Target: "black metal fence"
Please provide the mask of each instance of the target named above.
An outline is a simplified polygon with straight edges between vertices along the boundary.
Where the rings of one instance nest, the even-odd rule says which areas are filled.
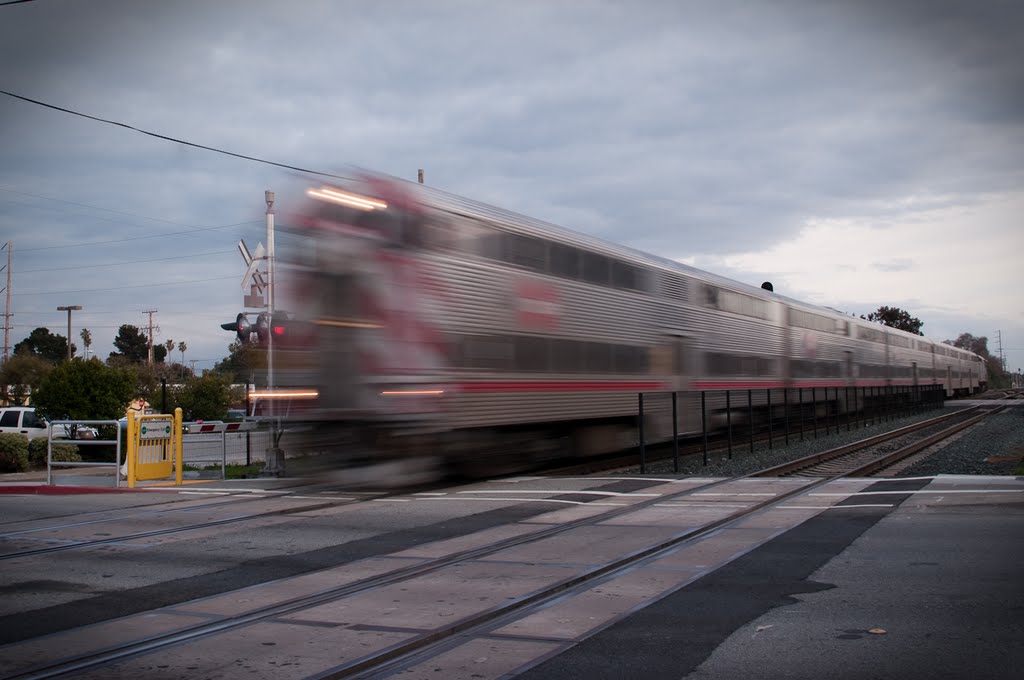
[[[837,432],[888,421],[942,407],[946,397],[944,385],[916,385],[908,386],[777,388],[773,389],[717,390],[700,392],[700,439],[703,464],[709,463],[709,440],[722,442],[731,460],[738,439],[753,454],[755,439],[766,436],[768,449],[772,449],[779,438],[787,445],[797,436],[800,441]],[[671,392],[672,423],[673,471],[679,472],[679,392]],[[645,393],[638,393],[639,450],[641,473],[646,472]],[[709,427],[709,415],[715,415],[717,422]],[[692,441],[696,437],[691,433],[685,437]],[[665,393],[652,393],[661,396]]]

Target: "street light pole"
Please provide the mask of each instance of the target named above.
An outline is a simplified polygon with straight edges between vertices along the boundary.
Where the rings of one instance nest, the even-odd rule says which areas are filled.
[[[57,311],[67,311],[68,321],[67,350],[67,357],[70,362],[72,357],[71,340],[71,312],[74,310],[80,310],[83,308],[79,305],[75,305],[71,306],[58,306]]]

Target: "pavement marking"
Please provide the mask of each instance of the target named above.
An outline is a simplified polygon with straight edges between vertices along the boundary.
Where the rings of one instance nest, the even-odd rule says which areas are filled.
[[[558,477],[538,478],[532,478],[525,481],[557,480],[561,481],[570,480],[597,481],[648,481],[671,482],[684,482],[693,481],[693,478],[661,478],[641,476],[623,476],[601,477],[584,476],[574,477],[566,477],[556,476]]]
[[[668,502],[666,503],[659,503],[655,504],[655,507],[698,507],[708,509],[727,507],[740,508],[747,508],[752,507],[748,504],[741,504],[719,503],[712,505],[701,503],[687,503],[683,502],[677,503]]]
[[[179,491],[178,493],[181,495],[215,495],[222,496],[231,495],[231,492],[224,491],[202,490],[198,490],[194,491]]]
[[[778,509],[796,509],[819,510],[823,510],[843,508],[869,508],[890,507],[894,507],[894,504],[858,504],[854,505],[837,505],[815,506],[797,506],[793,505],[787,506],[778,506]]]
[[[529,502],[552,503],[594,506],[626,506],[629,504],[623,503],[593,501],[589,502],[544,498],[518,498],[510,497],[490,498],[468,497],[457,498],[455,497],[427,497],[419,500],[429,501],[433,500],[442,501],[456,501],[460,502],[469,501],[479,501],[502,502],[514,501],[519,502]]]
[[[406,503],[410,502],[414,499],[387,498],[378,498],[374,499],[371,499],[375,502],[385,502]]]
[[[320,500],[324,500],[324,496],[313,496],[295,495],[285,496],[285,499],[303,499]],[[330,500],[349,501],[355,498],[339,497],[332,497]]]
[[[828,493],[820,492],[807,494],[810,496],[818,496],[822,497],[833,496],[848,496],[879,495],[904,494],[914,494],[923,495],[928,494],[935,495],[944,494],[967,493],[977,494],[982,493],[1024,493],[1024,489],[954,489],[952,490],[902,490],[880,491],[869,491],[842,493]]]
[[[695,496],[734,496],[739,497],[743,496],[758,497],[773,497],[779,494],[771,492],[755,493],[739,493],[717,492],[699,492],[691,495]]]
[[[658,497],[662,495],[658,493],[628,493],[604,491],[582,490],[559,490],[476,490],[458,491],[457,494],[490,493],[511,493],[534,494],[572,494],[604,496],[625,497]]]
[[[419,492],[412,495],[416,496],[446,496],[448,492]]]

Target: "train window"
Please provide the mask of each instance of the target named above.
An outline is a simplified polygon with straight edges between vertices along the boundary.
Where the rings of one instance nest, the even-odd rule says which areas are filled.
[[[540,239],[517,234],[504,234],[502,260],[506,262],[524,267],[534,271],[547,272],[547,243]]]
[[[462,353],[467,367],[481,369],[506,370],[511,367],[513,348],[509,338],[502,336],[464,336]]]
[[[757,375],[761,377],[770,377],[776,375],[778,371],[776,358],[771,357],[757,357]]]
[[[889,345],[904,348],[910,348],[910,340],[907,338],[901,336],[897,336],[893,334],[889,334]]]
[[[581,253],[577,248],[558,243],[551,243],[549,249],[550,263],[549,269],[552,274],[559,277],[570,279],[576,279],[580,277],[580,265]]]
[[[732,376],[744,374],[744,358],[735,355],[720,353],[707,353],[707,374],[715,376]]]
[[[790,363],[790,369],[794,378],[800,379],[814,377],[814,366],[813,362],[802,360],[792,360]]]
[[[533,336],[517,336],[514,341],[515,349],[515,358],[514,365],[517,370],[526,371],[547,371],[549,367],[549,359],[548,355],[549,343],[548,338]]]
[[[704,306],[714,308],[718,308],[719,304],[719,289],[713,286],[705,285],[703,288],[703,292]]]
[[[600,373],[610,373],[612,368],[611,346],[605,343],[593,342],[584,342],[584,365],[587,372]]]
[[[613,368],[616,373],[645,373],[647,370],[647,355],[645,349],[641,347],[628,345],[615,345],[613,348]]]
[[[564,339],[551,339],[551,367],[553,371],[573,373],[584,371],[584,356],[580,341]]]
[[[613,287],[621,289],[637,290],[641,290],[641,276],[642,272],[636,267],[628,263],[618,260],[611,260],[611,283]]]
[[[582,279],[587,282],[605,286],[609,285],[610,277],[610,262],[608,258],[602,255],[595,253],[584,251],[582,253]]]
[[[422,220],[423,238],[424,248],[443,251],[458,249],[457,234],[455,224],[445,214],[432,214]]]

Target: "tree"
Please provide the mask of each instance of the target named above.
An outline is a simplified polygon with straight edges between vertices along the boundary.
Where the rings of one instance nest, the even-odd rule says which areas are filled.
[[[46,327],[40,327],[35,329],[23,340],[14,346],[14,354],[33,354],[53,363],[58,363],[65,360],[67,356],[68,340],[64,336],[51,333]],[[72,343],[71,348],[73,356],[77,348]]]
[[[162,344],[165,348],[167,353],[169,353],[174,350],[175,345],[175,341],[172,339],[168,339]]]
[[[20,354],[16,354],[4,362],[0,370],[0,390],[8,402],[14,404],[23,404],[41,384],[43,380],[53,368],[53,364],[40,356],[25,352]]]
[[[165,361],[168,351],[163,344],[157,344],[153,346],[154,360],[155,363],[162,363]]]
[[[135,370],[109,366],[98,361],[77,361],[60,363],[44,379],[34,395],[34,403],[39,414],[50,420],[118,419],[124,415],[128,404],[136,391],[136,375]]]
[[[945,343],[961,349],[967,350],[984,358],[991,356],[987,347],[987,336],[974,336],[969,333],[961,333],[956,340],[952,341],[948,340],[944,341]]]
[[[866,318],[866,320],[880,323],[884,325],[908,332],[918,335],[924,335],[921,331],[923,322],[917,318],[912,316],[906,311],[895,307],[881,306],[876,311],[869,314]]]
[[[184,341],[178,342],[178,349],[182,356],[182,360],[181,362],[184,366],[184,354],[187,349],[187,345]]]
[[[91,332],[86,328],[82,328],[80,335],[82,339],[85,350],[85,358],[88,359],[89,357],[89,352],[92,342],[92,337]]]
[[[1005,371],[999,358],[991,355],[988,349],[986,336],[974,336],[969,333],[961,333],[956,340],[946,340],[945,343],[969,351],[982,357],[986,365],[989,386],[998,388],[1009,387],[1011,382],[1009,374]]]
[[[236,340],[228,347],[229,355],[222,360],[216,363],[213,370],[226,376],[232,383],[248,383],[253,382],[252,377],[257,373],[262,373],[266,367],[266,351],[251,343],[244,343]]]
[[[148,362],[149,350],[148,338],[135,325],[125,324],[120,326],[118,333],[114,340],[114,344],[118,351],[109,353],[108,363],[115,364],[136,364]]]
[[[226,377],[210,372],[200,377],[190,376],[186,382],[175,389],[169,395],[168,408],[181,407],[186,420],[216,420],[224,418],[232,399],[230,388],[230,383]]]

